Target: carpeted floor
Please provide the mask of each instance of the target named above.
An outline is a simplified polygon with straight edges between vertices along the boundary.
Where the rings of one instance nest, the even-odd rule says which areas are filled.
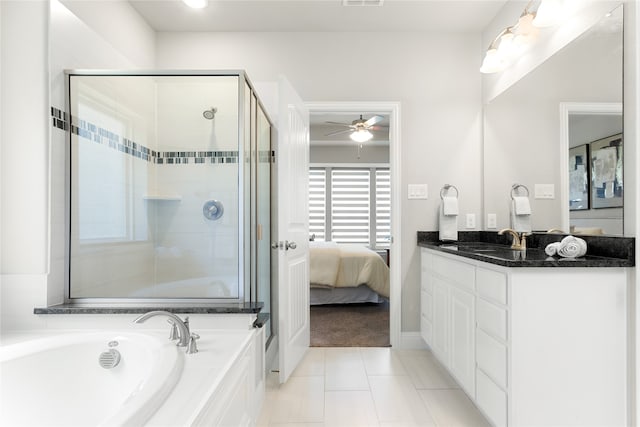
[[[389,303],[385,302],[380,304],[369,303],[357,304],[343,304],[310,306],[311,346],[316,347],[390,347],[389,330]]]

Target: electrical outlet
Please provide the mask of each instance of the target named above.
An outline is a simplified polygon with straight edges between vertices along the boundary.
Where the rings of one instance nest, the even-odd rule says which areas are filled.
[[[475,228],[475,214],[473,213],[469,213],[467,214],[466,215],[466,228],[471,229]]]
[[[497,215],[494,213],[491,213],[487,214],[487,228],[490,229],[496,229],[497,227]]]

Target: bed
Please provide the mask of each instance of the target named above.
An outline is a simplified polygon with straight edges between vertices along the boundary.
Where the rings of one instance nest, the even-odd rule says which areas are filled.
[[[310,246],[310,278],[311,294],[310,301],[312,305],[325,304],[375,302],[386,301],[389,297],[389,268],[380,255],[364,246],[338,244],[334,242],[321,242],[311,241]]]

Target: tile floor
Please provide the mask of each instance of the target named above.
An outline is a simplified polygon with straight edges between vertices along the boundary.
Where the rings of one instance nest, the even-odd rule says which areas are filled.
[[[265,401],[258,422],[259,427],[294,426],[350,426],[470,426],[474,427],[489,426],[487,421],[432,354],[426,350],[393,350],[389,348],[321,348],[313,347],[308,353],[286,384],[279,385],[276,372],[268,375]]]

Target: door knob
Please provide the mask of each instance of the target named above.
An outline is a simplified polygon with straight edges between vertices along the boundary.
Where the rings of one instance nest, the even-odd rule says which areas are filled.
[[[297,245],[295,242],[293,242],[285,241],[285,250],[292,249],[296,249]]]

